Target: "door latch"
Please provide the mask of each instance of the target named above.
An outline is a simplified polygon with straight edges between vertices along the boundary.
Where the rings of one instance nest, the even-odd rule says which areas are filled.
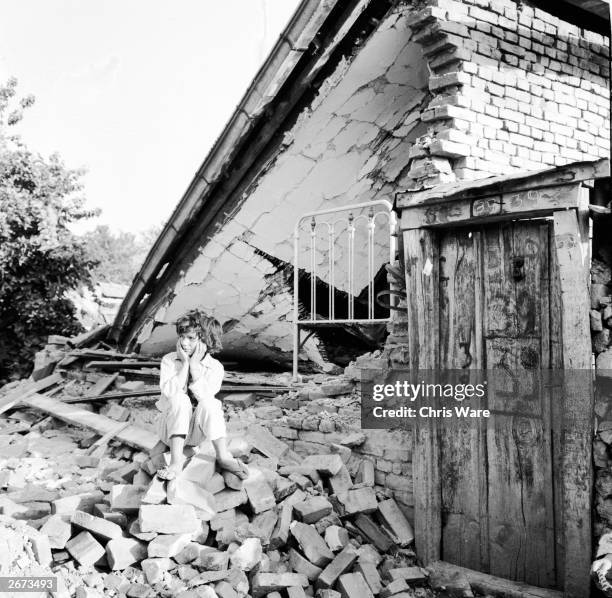
[[[516,256],[512,258],[512,276],[515,281],[522,281],[525,277],[525,273],[524,268],[525,258],[522,256]]]

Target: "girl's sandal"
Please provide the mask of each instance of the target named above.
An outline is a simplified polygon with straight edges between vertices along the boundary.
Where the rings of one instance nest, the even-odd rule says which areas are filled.
[[[168,481],[173,480],[176,476],[176,475],[175,471],[168,466],[167,466],[163,468],[162,468],[157,471],[157,477],[158,477],[162,480]]]

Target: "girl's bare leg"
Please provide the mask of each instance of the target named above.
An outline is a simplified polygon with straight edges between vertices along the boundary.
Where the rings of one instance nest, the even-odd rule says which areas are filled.
[[[163,479],[169,480],[175,478],[182,470],[183,463],[185,458],[183,453],[186,436],[182,435],[174,435],[169,438],[170,444],[170,462],[168,466],[158,471],[158,476]]]
[[[231,454],[227,447],[227,441],[226,437],[222,437],[212,441],[212,443],[215,449],[217,462],[222,469],[225,469],[233,473],[243,480],[248,476],[247,468],[241,461],[234,458]]]

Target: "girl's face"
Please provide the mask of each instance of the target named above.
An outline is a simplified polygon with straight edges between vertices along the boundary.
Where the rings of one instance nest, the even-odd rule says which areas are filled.
[[[206,348],[203,342],[199,340],[198,334],[194,331],[187,331],[179,336],[179,341],[184,351],[190,356],[193,354],[199,341],[203,345],[204,349]]]

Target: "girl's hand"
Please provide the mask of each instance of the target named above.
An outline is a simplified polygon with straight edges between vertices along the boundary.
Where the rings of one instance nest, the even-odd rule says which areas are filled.
[[[188,363],[189,361],[189,357],[186,352],[183,348],[179,339],[177,342],[176,347],[177,356],[178,356],[180,360],[184,363]]]
[[[202,342],[198,341],[195,349],[189,361],[190,365],[190,372],[194,380],[198,379],[202,373],[203,367],[201,362],[205,355],[206,350]]]

